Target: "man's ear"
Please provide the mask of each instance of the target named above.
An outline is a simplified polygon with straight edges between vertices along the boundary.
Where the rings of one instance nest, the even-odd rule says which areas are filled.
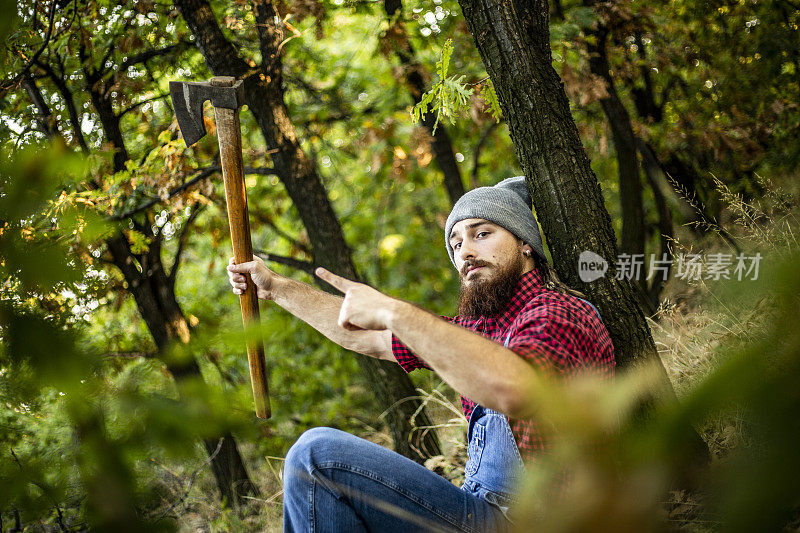
[[[523,253],[524,256],[530,258],[532,255],[533,251],[532,247],[526,244],[524,244],[522,249]]]

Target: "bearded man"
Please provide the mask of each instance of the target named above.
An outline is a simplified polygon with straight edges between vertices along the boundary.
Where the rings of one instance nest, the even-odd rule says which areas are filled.
[[[512,527],[516,490],[526,466],[532,464],[548,442],[534,420],[530,392],[544,374],[565,376],[588,371],[610,379],[614,371],[613,345],[596,309],[558,281],[547,262],[524,177],[514,177],[493,186],[473,189],[458,200],[446,222],[445,247],[461,279],[457,317],[446,319],[320,268],[315,274],[344,294],[341,298],[271,272],[260,259],[228,267],[230,284],[238,295],[245,289],[245,273],[249,273],[260,298],[272,300],[341,346],[377,358],[395,361],[408,372],[420,368],[432,369],[461,395],[461,402],[468,425],[468,458],[463,486],[458,487],[420,465],[388,449],[336,429],[316,428],[306,431],[290,449],[284,465],[284,531],[405,531],[410,530],[505,531]]]

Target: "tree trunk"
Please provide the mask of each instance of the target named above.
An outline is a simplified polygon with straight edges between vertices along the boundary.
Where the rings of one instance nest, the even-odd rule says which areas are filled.
[[[652,149],[642,139],[637,139],[637,148],[642,158],[642,166],[649,185],[652,190],[658,213],[658,226],[660,251],[658,260],[669,261],[670,267],[667,271],[667,275],[658,274],[654,277],[648,290],[648,296],[653,307],[657,308],[660,302],[660,294],[666,284],[666,279],[671,269],[672,255],[670,248],[670,242],[673,238],[673,226],[672,213],[662,189],[662,185],[666,180],[661,165]]]
[[[384,9],[390,21],[394,21],[393,25],[387,32],[387,37],[393,44],[394,50],[402,66],[405,80],[415,105],[420,101],[425,91],[425,85],[421,72],[422,67],[416,60],[414,50],[408,37],[404,23],[400,19],[394,20],[395,16],[402,10],[402,4],[400,0],[384,0]],[[452,206],[465,192],[463,181],[455,157],[451,140],[445,126],[440,123],[434,133],[435,116],[431,113],[426,113],[422,120],[422,124],[433,137],[432,147],[436,162],[444,176],[444,183]]]
[[[162,267],[159,241],[155,239],[149,251],[135,258],[126,237],[118,235],[106,241],[115,264],[123,273],[140,312],[157,346],[159,353],[163,353],[172,341],[189,342],[190,328],[176,300],[173,287]],[[229,504],[235,506],[244,502],[244,496],[260,496],[260,491],[250,478],[233,435],[225,433],[219,441],[215,439],[204,439],[203,444],[211,460],[212,473],[222,498]],[[201,374],[194,357],[179,363],[172,361],[166,367],[176,380]],[[139,262],[142,272],[135,267],[134,260]],[[150,223],[141,227],[149,229]]]
[[[209,457],[215,457],[210,463],[217,487],[225,502],[237,506],[246,502],[246,496],[260,496],[260,490],[251,480],[240,455],[235,439],[231,433],[227,432],[218,439],[204,439],[203,443]]]
[[[256,69],[251,68],[239,55],[232,43],[225,37],[207,0],[175,0],[174,4],[179,10],[196,39],[196,43],[213,75],[233,76],[244,80],[246,104],[254,115],[271,153],[272,163],[294,204],[309,235],[315,263],[350,279],[359,279],[340,226],[313,162],[302,149],[285,105],[279,45],[283,37],[275,23],[276,11],[270,1],[258,0],[252,2],[257,25],[263,63]],[[409,419],[420,406],[419,400],[407,400],[417,393],[407,374],[395,363],[358,355],[357,361],[368,383],[372,386],[380,405],[389,407],[387,422],[393,438],[396,451],[419,462],[427,458],[426,454],[417,453],[416,449],[435,455],[440,453],[438,439],[434,432],[428,432],[415,447],[411,443],[414,432]],[[424,410],[416,417],[421,425],[431,425]]]
[[[617,93],[613,79],[611,78],[606,46],[608,32],[601,22],[597,22],[597,28],[591,31],[596,40],[588,45],[590,71],[604,80],[608,96],[599,101],[610,126],[617,159],[622,222],[622,229],[620,251],[629,254],[645,254],[645,222],[642,189],[635,140],[629,114]],[[594,2],[588,1],[584,3],[591,6]],[[645,280],[639,279],[640,284]]]
[[[736,247],[735,242],[719,224],[713,212],[713,205],[718,204],[718,191],[703,186],[697,168],[708,167],[703,162],[713,159],[704,149],[700,148],[700,155],[695,155],[699,147],[691,146],[681,151],[668,153],[663,163],[659,163],[662,172],[670,177],[670,189],[676,194],[678,211],[687,225],[698,234],[706,234],[711,227],[718,228],[721,235]],[[640,31],[634,37],[640,62],[639,70],[643,86],[637,86],[630,79],[630,90],[633,102],[638,115],[649,123],[655,124],[662,123],[664,116],[663,109],[669,94],[677,78],[673,78],[660,94],[660,101],[656,102],[655,87],[651,77],[651,68],[647,63],[646,47]],[[648,150],[656,157],[656,152],[651,145]],[[681,157],[689,160],[688,165]]]
[[[655,363],[661,372],[661,387],[657,393],[659,401],[675,401],[675,396],[665,370],[659,362],[657,350],[643,313],[637,304],[634,289],[630,281],[614,279],[613,274],[617,248],[610,217],[604,206],[601,191],[579,137],[561,81],[553,68],[549,39],[549,14],[546,0],[512,0],[506,3],[495,0],[459,0],[466,22],[497,92],[515,148],[532,194],[534,206],[548,243],[558,274],[567,284],[583,291],[599,308],[614,344],[616,360],[621,370],[626,370],[647,363]],[[611,265],[607,275],[591,283],[583,283],[578,274],[578,255],[585,250],[594,251]],[[695,433],[690,445],[699,456],[707,457],[708,453],[704,441]]]

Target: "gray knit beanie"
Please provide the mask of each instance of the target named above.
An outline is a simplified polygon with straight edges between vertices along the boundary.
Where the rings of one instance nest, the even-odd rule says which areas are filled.
[[[455,265],[453,248],[450,244],[449,237],[453,227],[458,222],[466,219],[475,218],[488,220],[506,229],[532,247],[539,257],[546,260],[541,237],[536,220],[532,212],[532,201],[523,175],[505,179],[494,186],[480,187],[467,192],[457,201],[446,221],[445,234],[445,244],[451,261]]]

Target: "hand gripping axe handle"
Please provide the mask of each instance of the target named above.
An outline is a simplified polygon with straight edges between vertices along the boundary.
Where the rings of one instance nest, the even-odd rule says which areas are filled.
[[[171,98],[181,133],[187,146],[191,146],[202,138],[206,133],[203,116],[203,103],[209,99],[214,109],[222,172],[225,188],[228,217],[235,262],[240,263],[253,260],[249,220],[244,180],[239,109],[243,104],[244,91],[242,81],[236,81],[234,77],[220,76],[212,78],[209,82],[187,82],[173,81],[169,83]],[[247,349],[256,415],[260,418],[269,418],[271,414],[269,400],[269,393],[263,345],[259,339],[250,337],[247,342]],[[259,310],[256,288],[247,274],[247,289],[239,298],[245,327],[259,323]]]

